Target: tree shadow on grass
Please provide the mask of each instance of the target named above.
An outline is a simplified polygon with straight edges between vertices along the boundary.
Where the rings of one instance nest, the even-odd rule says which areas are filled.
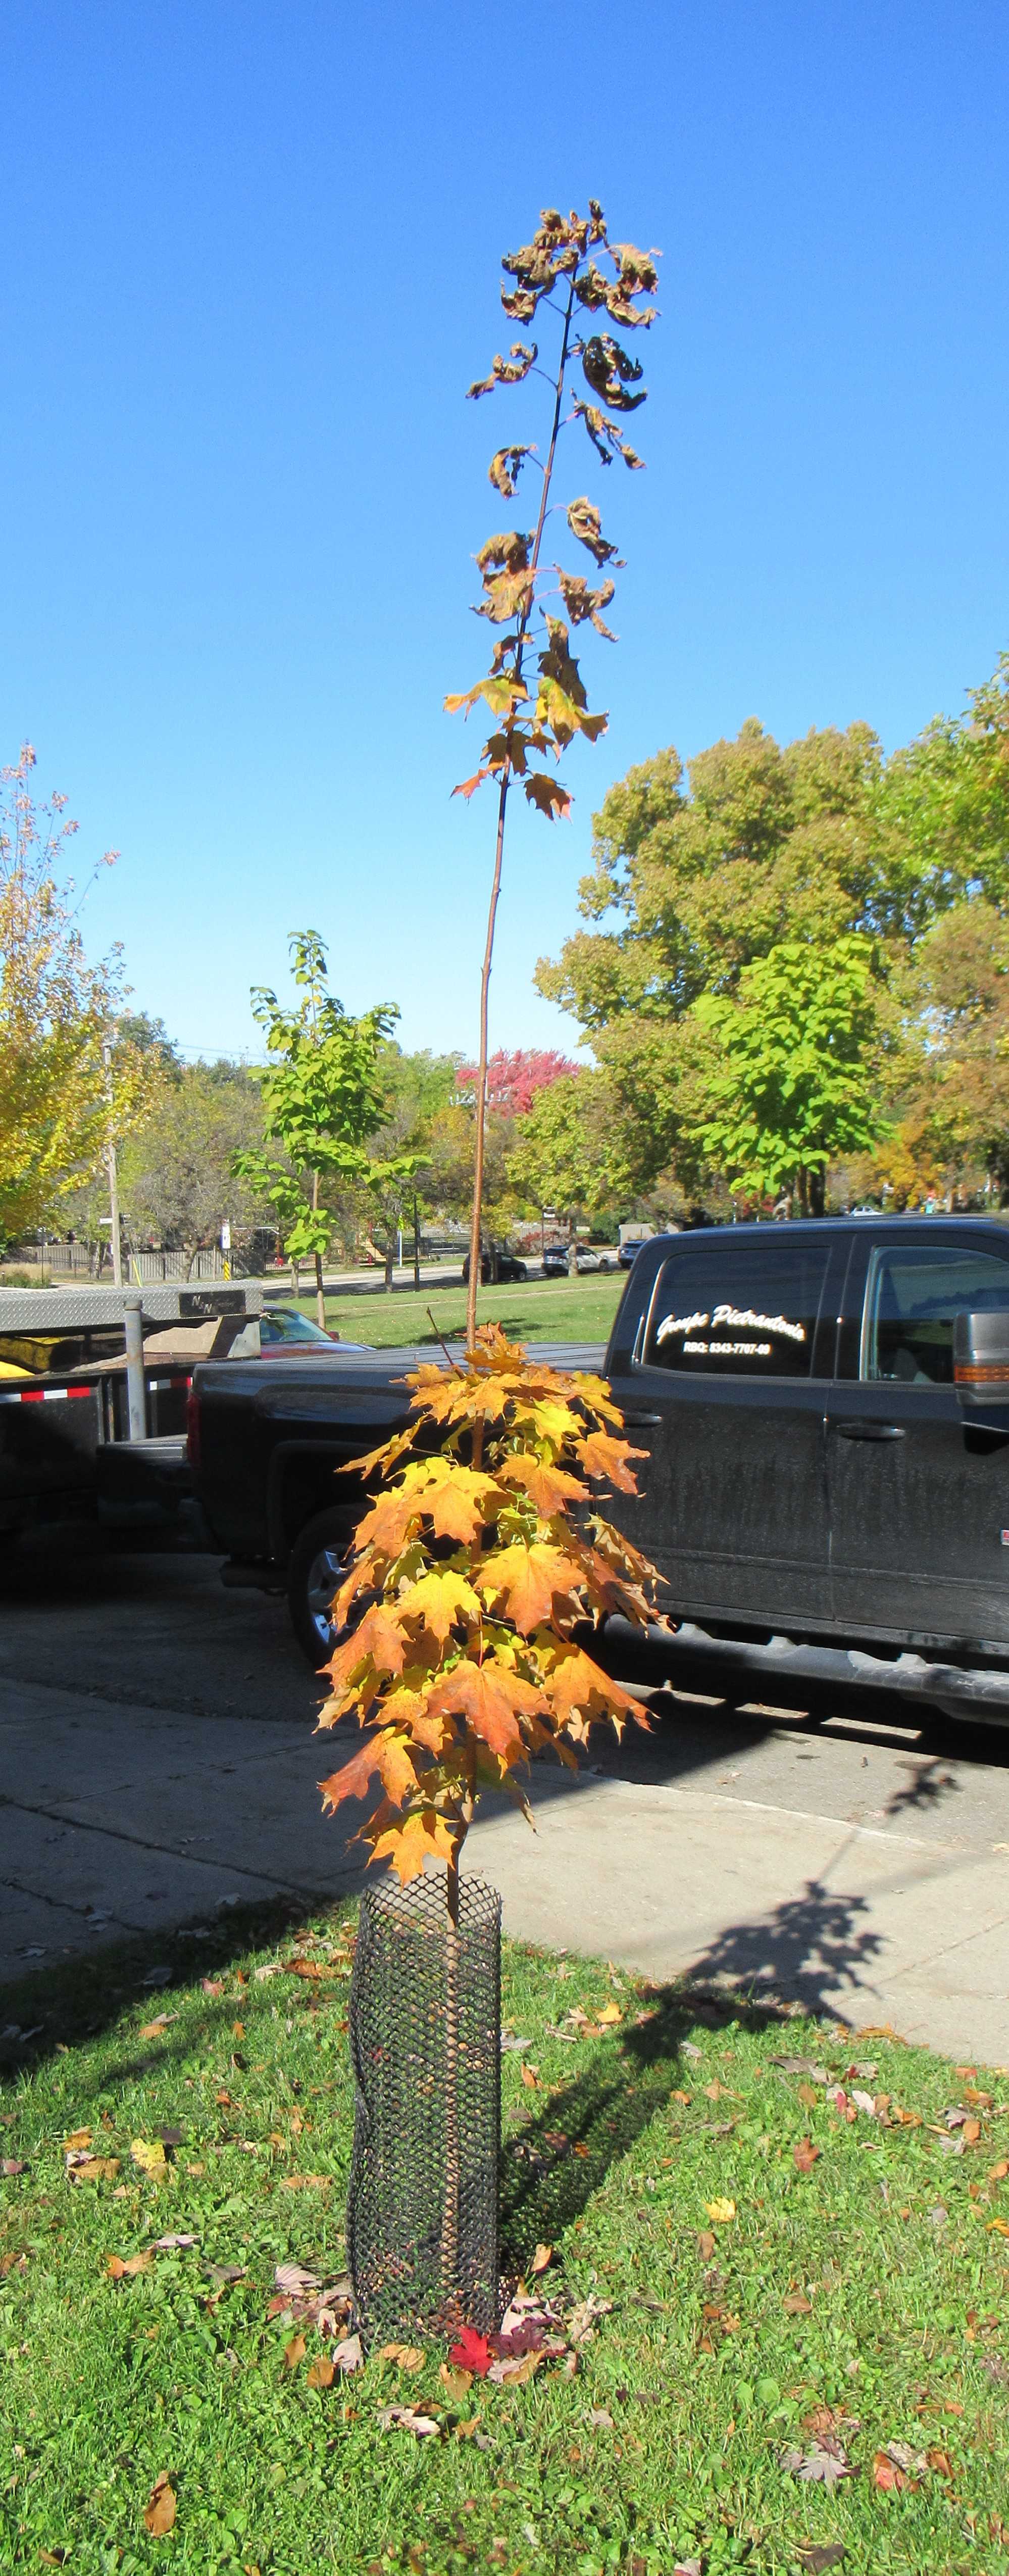
[[[594,2044],[590,2064],[503,2145],[500,2205],[504,2267],[524,2265],[536,2240],[550,2240],[579,2217],[615,2162],[633,2145],[682,2080],[680,2062],[683,2040],[698,2022],[717,2027],[733,2023],[755,2031],[790,2021],[796,2011],[837,2015],[837,1988],[861,1986],[866,1969],[885,1945],[861,1919],[871,1910],[861,1895],[837,1893],[810,1879],[800,1895],[783,1901],[765,1920],[728,1926],[693,1963],[683,1980],[650,1991],[650,2003],[637,2022]]]

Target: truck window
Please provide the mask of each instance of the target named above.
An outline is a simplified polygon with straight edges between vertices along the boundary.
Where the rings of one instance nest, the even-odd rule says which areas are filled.
[[[830,1252],[829,1240],[803,1228],[769,1229],[766,1241],[721,1239],[720,1245],[677,1252],[665,1264],[653,1299],[645,1358],[648,1365],[684,1372],[799,1377],[810,1376],[814,1337]]]
[[[933,1248],[925,1245],[874,1250],[870,1260],[863,1319],[860,1375],[863,1379],[925,1384],[953,1384],[952,1340],[954,1316],[959,1312],[1009,1309],[1009,1262],[995,1254],[967,1247]]]

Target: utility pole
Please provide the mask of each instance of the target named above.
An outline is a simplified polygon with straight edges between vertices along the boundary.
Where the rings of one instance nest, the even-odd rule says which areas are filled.
[[[111,1245],[114,1285],[122,1287],[122,1273],[118,1184],[116,1151],[112,1124],[113,1094],[111,1066],[111,1041],[107,1038],[103,1042],[103,1059],[105,1068],[107,1097],[110,1115],[106,1159],[109,1184]]]

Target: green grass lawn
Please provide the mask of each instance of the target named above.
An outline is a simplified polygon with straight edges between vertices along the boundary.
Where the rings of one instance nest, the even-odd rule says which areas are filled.
[[[339,2271],[352,2107],[345,2029],[352,1909],[286,1929],[277,1914],[148,1950],[32,1978],[0,1998],[0,2020],[43,2025],[4,2094],[0,2194],[0,2348],[8,2439],[0,2501],[0,2567],[105,2576],[162,2567],[196,2576],[307,2576],[307,2571],[505,2571],[505,2576],[671,2576],[676,2565],[781,2576],[842,2563],[848,2576],[1006,2570],[1009,2225],[1007,2084],[871,2034],[648,1988],[599,1964],[509,1948],[504,1973],[505,2023],[529,2048],[504,2055],[503,2225],[511,2270],[527,2269],[539,2240],[556,2249],[546,2281],[561,2296],[609,2300],[570,2377],[549,2361],[527,2384],[447,2393],[433,2347],[411,2373],[378,2358],[326,2389],[308,2383],[318,2335],[298,2355],[289,2321],[267,2315],[278,2261]],[[835,2488],[799,2478],[782,2453],[821,2462],[832,2435],[851,2466]],[[84,2130],[109,2171],[77,2184],[64,2169],[63,2142]],[[162,2472],[178,2498],[174,2531],[151,2538],[143,2512]],[[433,2412],[438,2431],[424,2441],[378,2422],[389,2401]],[[884,2104],[850,2119],[827,2099],[823,2074]],[[195,2239],[116,2279],[108,2271],[169,2234]],[[267,1971],[298,1955],[326,1968],[322,1978]],[[895,2486],[881,2489],[872,2462],[893,2442]],[[575,2043],[553,2036],[575,2007],[590,2023]],[[973,2125],[949,2128],[945,2113],[960,2105]]]
[[[481,1290],[478,1301],[478,1320],[499,1320],[508,1334],[519,1340],[606,1342],[625,1280],[621,1273],[557,1280],[535,1281]],[[327,1322],[347,1338],[385,1347],[435,1341],[427,1308],[433,1313],[439,1332],[450,1338],[463,1333],[466,1311],[466,1290],[458,1285],[452,1288],[435,1285],[412,1291],[326,1297]],[[315,1297],[304,1293],[298,1299],[303,1311],[315,1318]]]

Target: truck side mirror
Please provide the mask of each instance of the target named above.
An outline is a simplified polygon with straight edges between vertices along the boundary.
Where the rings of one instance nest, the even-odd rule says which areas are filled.
[[[998,1311],[964,1312],[955,1315],[953,1333],[953,1376],[958,1393],[968,1405],[1009,1401],[1009,1309]]]

